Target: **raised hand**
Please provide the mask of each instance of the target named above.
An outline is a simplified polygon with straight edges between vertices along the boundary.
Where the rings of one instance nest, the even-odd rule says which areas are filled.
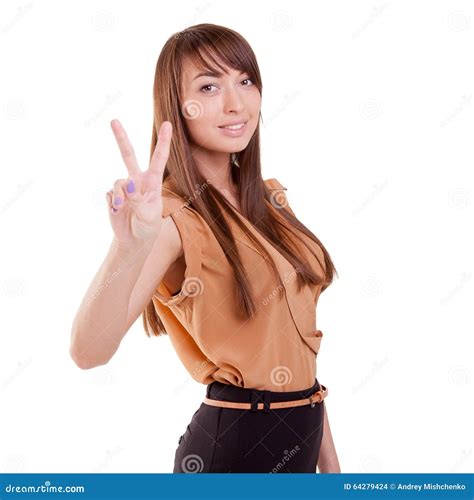
[[[139,167],[133,148],[124,129],[119,121],[114,119],[110,124],[117,142],[128,173],[128,178],[116,180],[112,189],[106,193],[109,209],[109,216],[116,240],[120,243],[128,244],[141,240],[154,240],[158,235],[162,226],[162,191],[163,173],[168,159],[173,127],[169,121],[164,121],[159,130],[157,144],[151,159],[148,170],[142,171]]]

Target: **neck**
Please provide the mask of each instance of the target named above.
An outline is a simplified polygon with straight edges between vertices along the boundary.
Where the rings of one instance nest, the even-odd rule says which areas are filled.
[[[233,190],[233,185],[231,175],[230,153],[211,151],[197,148],[191,151],[199,171],[204,178],[217,189],[221,190],[224,189],[231,191]]]

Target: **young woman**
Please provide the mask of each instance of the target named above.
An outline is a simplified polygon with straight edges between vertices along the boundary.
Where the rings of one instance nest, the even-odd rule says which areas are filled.
[[[316,379],[316,359],[323,333],[316,328],[316,306],[320,293],[331,283],[336,270],[327,251],[317,237],[297,219],[287,202],[284,186],[276,179],[261,179],[259,122],[261,117],[262,83],[255,55],[246,40],[233,30],[211,24],[200,24],[170,36],[157,61],[154,85],[154,120],[149,169],[140,170],[133,149],[118,119],[110,122],[128,172],[128,178],[117,180],[106,196],[114,237],[108,254],[90,286],[74,320],[70,353],[79,368],[90,368],[109,362],[122,339],[141,313],[146,334],[168,334],[179,357],[193,379],[207,386],[205,398],[178,441],[173,472],[317,472],[340,472],[340,467],[331,434],[324,399],[329,391]]]

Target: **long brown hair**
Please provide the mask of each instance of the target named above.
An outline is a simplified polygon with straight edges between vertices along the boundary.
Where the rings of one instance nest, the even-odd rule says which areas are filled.
[[[180,195],[188,201],[187,205],[198,213],[208,225],[222,248],[233,271],[235,279],[236,307],[244,320],[252,317],[257,310],[231,230],[223,215],[227,214],[245,233],[267,258],[279,284],[280,296],[284,293],[284,286],[273,259],[259,241],[247,230],[223,195],[206,180],[199,171],[192,157],[189,137],[182,111],[182,70],[184,59],[189,58],[200,70],[225,71],[223,64],[247,73],[262,95],[262,82],[255,55],[247,41],[238,33],[225,27],[206,23],[192,26],[171,36],[165,44],[159,56],[156,67],[153,92],[154,104],[154,119],[150,155],[150,160],[157,142],[157,133],[163,121],[168,120],[174,125],[169,157],[164,173],[164,179],[170,176]],[[328,253],[318,238],[308,229],[282,203],[280,208],[261,176],[259,124],[255,132],[246,148],[235,156],[240,168],[232,164],[231,171],[232,179],[237,187],[241,212],[254,226],[297,270],[298,290],[307,285],[318,285],[323,283],[322,291],[332,282],[333,274],[337,272]],[[295,243],[295,238],[310,249],[299,234],[298,229],[319,245],[324,255],[324,266],[314,251],[310,250],[325,271],[325,276],[321,277],[305,263],[304,255]],[[143,314],[143,322],[146,334],[150,337],[150,330],[156,336],[167,333],[151,300]],[[198,196],[194,196],[196,186],[208,186]]]

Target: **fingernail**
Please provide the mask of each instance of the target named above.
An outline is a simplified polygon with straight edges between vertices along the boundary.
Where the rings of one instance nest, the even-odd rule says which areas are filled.
[[[119,210],[114,207],[111,207],[111,208],[113,212],[117,212]]]
[[[122,198],[117,196],[118,197],[114,197],[114,202],[113,200],[114,205],[121,205],[123,202]]]
[[[135,187],[133,179],[132,179],[128,182],[127,187],[127,192],[130,193],[134,192],[135,191]]]

